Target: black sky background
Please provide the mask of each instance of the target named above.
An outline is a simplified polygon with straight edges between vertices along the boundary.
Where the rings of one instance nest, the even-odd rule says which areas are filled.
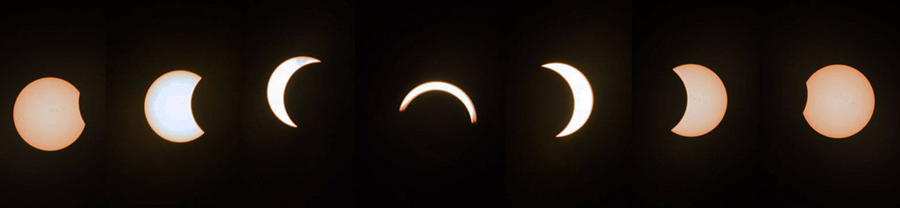
[[[755,157],[759,150],[760,140],[758,135],[759,111],[759,60],[761,33],[759,28],[762,23],[756,8],[732,3],[704,4],[688,4],[673,2],[668,4],[638,5],[634,14],[635,20],[633,84],[634,122],[633,147],[635,179],[632,184],[636,203],[643,206],[662,204],[681,206],[733,206],[736,201],[753,202],[742,205],[753,206],[757,201],[755,185],[763,179],[754,176],[760,162]],[[710,68],[723,80],[728,96],[728,107],[723,119],[714,130],[703,136],[691,138],[682,137],[670,131],[680,121],[686,105],[686,93],[682,82],[672,69],[680,65],[689,63],[699,64]]]
[[[505,114],[505,198],[507,205],[517,207],[570,207],[588,204],[601,204],[615,206],[625,206],[630,192],[627,185],[631,179],[631,171],[626,163],[632,129],[631,74],[632,55],[631,5],[625,1],[609,2],[576,3],[570,2],[537,2],[526,4],[516,4],[509,14],[511,24],[507,33],[509,41],[504,110]],[[579,69],[591,83],[595,105],[588,122],[578,131],[566,137],[556,138],[557,134],[565,128],[571,118],[573,99],[569,87],[561,76],[540,66],[552,62],[563,62]]]
[[[25,204],[49,207],[56,206],[69,207],[96,204],[104,200],[103,171],[105,156],[100,150],[106,141],[106,113],[107,105],[106,84],[107,72],[105,16],[101,9],[45,9],[32,11],[4,12],[0,19],[0,26],[4,32],[0,33],[0,65],[3,75],[0,82],[1,90],[0,114],[5,119],[0,119],[0,131],[3,139],[0,144],[0,190],[4,199],[0,204],[12,205]],[[23,87],[37,79],[50,76],[61,78],[76,86],[80,92],[79,103],[85,128],[78,140],[66,148],[56,152],[43,152],[28,145],[16,132],[12,117],[12,111],[16,98]],[[46,196],[53,196],[52,200]]]
[[[419,207],[467,206],[476,201],[480,206],[502,206],[503,170],[503,114],[502,103],[505,71],[502,50],[505,46],[502,32],[500,4],[487,3],[476,6],[458,2],[439,4],[425,2],[410,4],[383,4],[378,1],[361,4],[357,24],[359,66],[357,70],[357,101],[366,105],[355,105],[360,113],[357,117],[357,175],[358,199],[361,204],[396,204]],[[443,81],[452,83],[466,92],[476,107],[477,123],[471,124],[465,107],[455,98],[444,93],[426,93],[415,99],[403,113],[397,111],[406,92],[427,81]]]
[[[764,52],[762,58],[762,77],[773,77],[761,82],[761,95],[772,101],[763,103],[761,133],[765,151],[762,156],[766,176],[771,179],[763,191],[771,194],[770,202],[811,203],[817,205],[856,206],[897,205],[900,201],[896,196],[900,193],[900,184],[896,176],[900,173],[900,157],[894,149],[898,147],[896,129],[899,113],[894,107],[898,105],[898,94],[900,87],[895,80],[900,77],[897,68],[900,55],[900,15],[896,12],[900,5],[893,2],[880,3],[836,4],[814,2],[810,4],[780,5],[766,14]],[[805,82],[814,71],[831,64],[845,64],[853,67],[863,73],[872,85],[876,97],[874,114],[866,127],[854,136],[838,140],[827,139],[817,133],[805,123],[802,113],[805,103]]]
[[[177,6],[161,6],[118,10],[110,13],[108,46],[107,83],[109,130],[107,136],[105,174],[104,178],[109,205],[118,207],[187,205],[200,204],[225,205],[241,202],[230,195],[243,188],[237,184],[239,176],[240,130],[239,105],[242,88],[240,84],[240,10],[219,6],[211,6],[201,11],[182,9]],[[161,138],[150,129],[143,113],[145,95],[151,83],[164,73],[178,69],[191,71],[203,77],[195,89],[192,101],[193,114],[205,134],[193,141],[181,144],[174,144]]]
[[[298,207],[344,207],[353,205],[354,184],[352,160],[355,155],[354,137],[355,101],[355,56],[354,5],[347,2],[315,2],[264,3],[248,6],[242,19],[241,79],[244,92],[241,101],[241,177],[247,184],[245,206]],[[286,110],[298,128],[291,128],[274,117],[266,99],[266,85],[273,69],[285,60],[296,56],[309,56],[319,59],[321,63],[308,65],[295,72],[287,86],[284,97]]]

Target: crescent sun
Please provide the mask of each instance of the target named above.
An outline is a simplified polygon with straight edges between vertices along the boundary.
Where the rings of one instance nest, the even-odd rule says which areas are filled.
[[[687,102],[685,111],[682,118],[679,122],[671,131],[676,134],[686,137],[695,137],[704,135],[713,130],[720,123],[723,118],[727,108],[727,96],[726,89],[722,81],[717,74],[708,68],[697,64],[686,64],[675,67],[673,70],[680,78],[684,84],[687,95]]]
[[[413,100],[419,95],[426,92],[433,91],[441,91],[446,92],[454,96],[462,102],[468,111],[471,123],[476,123],[476,112],[473,103],[469,97],[464,91],[457,87],[451,84],[445,82],[435,81],[427,82],[420,85],[411,90],[404,98],[400,106],[399,111],[403,112],[412,100]]]
[[[593,95],[591,86],[586,77],[576,68],[564,63],[548,63],[541,66],[559,74],[568,84],[572,92],[573,98],[573,111],[572,116],[568,124],[556,137],[565,137],[579,130],[586,122],[589,118],[593,107]]]
[[[145,99],[145,114],[149,124],[153,131],[161,137],[169,141],[180,143],[188,142],[197,139],[204,133],[195,120],[192,112],[191,103],[193,92],[202,77],[192,72],[184,70],[175,70],[164,74],[154,81],[149,89]]]
[[[320,61],[312,57],[300,56],[291,58],[283,62],[275,69],[270,78],[267,85],[267,96],[269,107],[280,121],[291,127],[297,128],[296,124],[291,120],[286,110],[284,103],[284,93],[287,84],[292,75],[302,67],[309,64],[316,63],[320,63]]]

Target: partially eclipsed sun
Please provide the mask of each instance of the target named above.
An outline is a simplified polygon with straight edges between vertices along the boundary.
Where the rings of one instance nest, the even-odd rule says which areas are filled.
[[[80,93],[77,88],[65,80],[53,77],[46,77],[34,81],[25,86],[19,94],[15,102],[13,112],[14,123],[17,131],[24,141],[35,148],[46,151],[56,151],[67,147],[76,141],[84,130],[85,124],[80,113],[79,102]]]
[[[852,136],[862,130],[872,117],[875,105],[875,98],[873,89],[867,78],[859,71],[847,65],[833,64],[822,68],[815,72],[807,81],[807,102],[803,114],[809,125],[817,132],[829,138],[840,139]]]
[[[400,112],[403,112],[409,104],[411,102],[419,95],[426,92],[433,91],[442,91],[450,94],[454,96],[462,102],[468,111],[471,123],[476,123],[476,113],[474,105],[468,95],[462,90],[454,85],[445,82],[435,81],[427,82],[420,85],[411,90],[404,98],[399,109]]]
[[[199,126],[195,120],[192,111],[191,102],[194,89],[200,81],[201,77],[193,72],[182,70],[175,70],[162,75],[151,85],[145,99],[145,114],[149,124],[154,132],[163,138],[171,142],[182,143],[192,141],[200,137],[204,132]]]
[[[683,117],[679,122],[671,131],[679,135],[686,137],[696,137],[704,135],[715,129],[724,117],[727,107],[727,95],[725,87],[718,75],[708,68],[697,64],[685,64],[674,68],[673,70],[681,79],[684,85],[687,95],[687,102],[685,111]]]

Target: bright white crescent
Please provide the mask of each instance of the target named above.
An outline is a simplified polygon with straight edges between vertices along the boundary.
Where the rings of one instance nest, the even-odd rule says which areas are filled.
[[[451,84],[445,82],[435,81],[427,82],[420,85],[411,90],[404,98],[399,109],[400,112],[403,112],[411,101],[415,99],[420,94],[431,91],[441,91],[446,92],[454,96],[462,102],[466,108],[468,112],[470,117],[471,123],[476,123],[476,113],[475,108],[471,100],[465,92],[459,88]]]
[[[311,57],[302,56],[291,58],[281,63],[274,71],[271,76],[267,85],[267,97],[269,106],[278,119],[289,126],[297,128],[296,124],[291,120],[286,110],[284,103],[284,93],[287,84],[292,75],[302,67],[309,64],[316,63],[320,63],[320,61]]]
[[[564,63],[548,63],[541,66],[560,74],[568,84],[572,92],[573,98],[573,111],[572,116],[568,124],[556,137],[565,137],[579,130],[588,120],[592,111],[593,105],[593,95],[591,86],[586,77],[576,68]]]

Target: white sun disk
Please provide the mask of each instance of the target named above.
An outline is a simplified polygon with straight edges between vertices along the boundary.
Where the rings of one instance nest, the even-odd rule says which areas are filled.
[[[166,140],[178,143],[188,142],[197,139],[204,133],[195,120],[192,111],[191,102],[194,89],[201,79],[200,75],[184,70],[176,70],[167,73],[159,77],[150,87],[145,99],[145,114],[149,124],[154,132]]]

